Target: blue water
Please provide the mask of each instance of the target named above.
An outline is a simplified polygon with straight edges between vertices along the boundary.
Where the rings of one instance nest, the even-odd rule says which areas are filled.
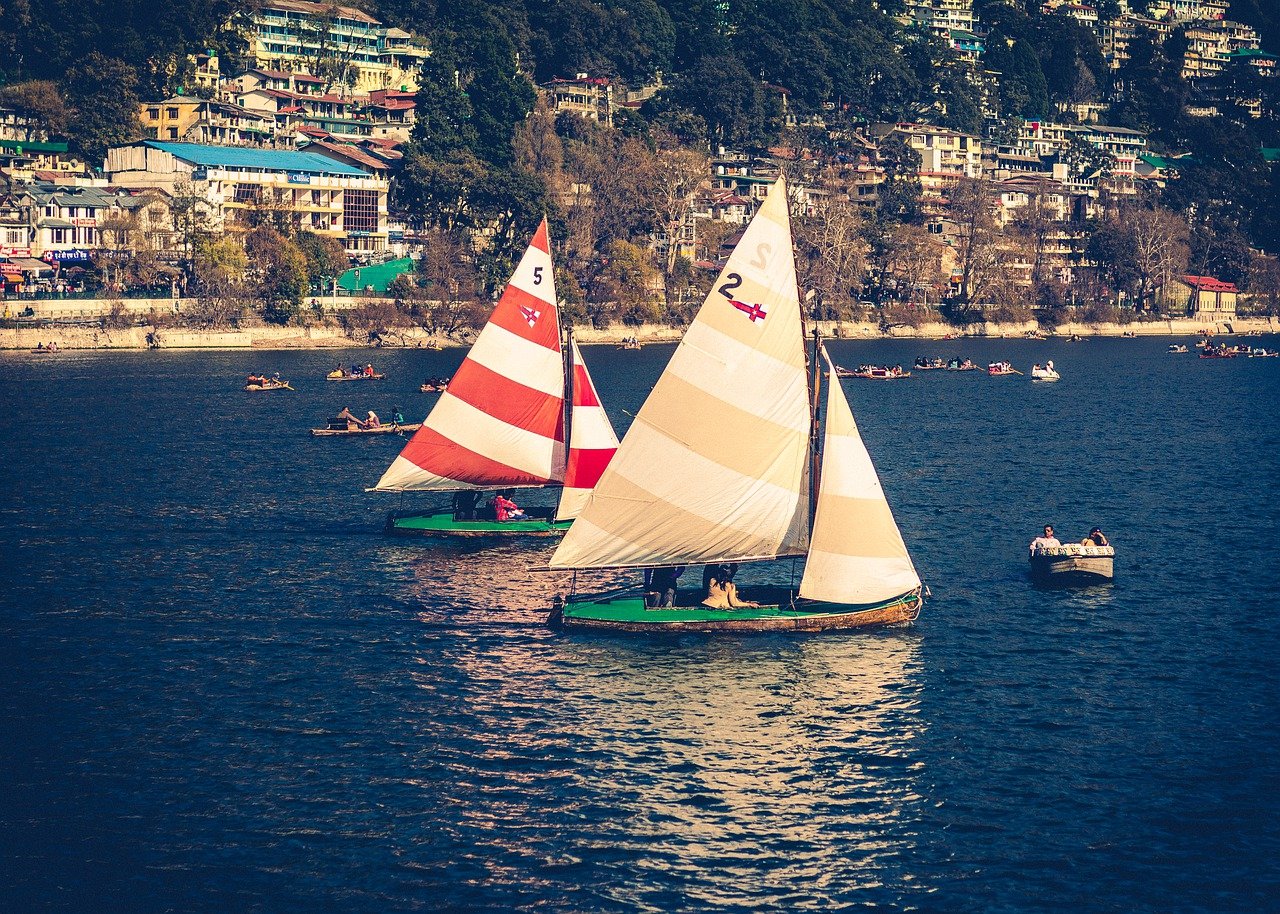
[[[910,362],[917,354],[1057,362],[1060,384],[931,371],[902,382],[846,381],[851,402],[931,598],[916,626],[870,633],[753,636],[615,637],[550,632],[541,623],[565,577],[527,572],[549,554],[544,546],[445,545],[383,538],[382,518],[400,499],[367,493],[402,442],[312,438],[306,432],[343,406],[420,416],[434,399],[416,385],[457,365],[461,352],[377,352],[386,382],[328,385],[320,378],[344,352],[0,355],[3,585],[0,603],[0,911],[639,911],[1236,912],[1280,909],[1280,575],[1277,491],[1280,360],[1205,361],[1164,352],[1168,340],[994,341],[836,343],[837,362]],[[1115,586],[1077,591],[1035,590],[1024,577],[1025,545],[1046,521],[1071,538],[1101,524],[1119,549]],[[619,430],[625,428],[671,351],[654,345],[636,353],[593,347],[585,353]],[[239,388],[247,372],[279,370],[299,391],[248,395]]]

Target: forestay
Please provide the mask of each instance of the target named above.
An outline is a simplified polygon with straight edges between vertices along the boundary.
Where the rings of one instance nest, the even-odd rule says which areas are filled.
[[[617,436],[602,406],[578,345],[575,340],[571,344],[572,396],[569,450],[561,495],[555,519],[559,521],[576,518],[587,501],[593,489],[618,447]]]
[[[541,485],[563,479],[565,459],[563,410],[564,376],[552,260],[549,251],[547,224],[543,220],[489,320],[427,419],[376,485],[378,491],[430,490]]]
[[[872,604],[902,595],[919,587],[921,583],[906,548],[831,361],[824,351],[827,364],[826,428],[815,518],[809,553],[799,591],[801,597],[842,604]]]
[[[744,235],[580,514],[551,560],[553,567],[597,567],[711,563],[804,554],[808,537],[808,448],[810,425],[803,332],[796,285],[785,180],[779,179]]]

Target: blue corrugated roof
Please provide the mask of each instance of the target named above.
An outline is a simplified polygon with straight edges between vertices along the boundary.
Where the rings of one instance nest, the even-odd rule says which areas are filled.
[[[147,141],[147,145],[159,149],[196,165],[208,167],[233,167],[263,169],[301,173],[352,176],[368,176],[366,172],[350,165],[338,162],[316,153],[207,145],[200,144]]]

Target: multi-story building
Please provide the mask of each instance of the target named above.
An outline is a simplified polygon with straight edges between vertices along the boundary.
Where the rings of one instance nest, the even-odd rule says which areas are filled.
[[[921,157],[920,172],[922,179],[927,175],[976,178],[982,176],[982,144],[978,137],[931,125],[904,122],[895,124],[877,124],[870,127],[868,132],[871,136],[880,139],[896,136]]]
[[[265,0],[253,13],[250,31],[250,54],[261,68],[281,70],[297,70],[329,76],[329,83],[348,85],[360,91],[389,87],[415,89],[421,62],[430,55],[426,46],[405,31],[388,27],[372,16],[356,8],[311,0]]]
[[[1224,70],[1232,55],[1244,51],[1259,51],[1259,35],[1252,27],[1239,23],[1224,20],[1212,22],[1199,22],[1187,28],[1185,34],[1187,42],[1181,73],[1182,77],[1189,80],[1213,78]]]
[[[950,42],[950,32],[955,31],[973,33],[975,25],[972,0],[907,0],[904,4],[903,21],[908,24],[913,24],[927,30],[936,37]]]
[[[568,111],[582,117],[612,126],[614,109],[613,86],[609,79],[601,77],[591,77],[584,73],[579,73],[572,79],[554,79],[541,87],[550,97],[554,112]]]
[[[244,223],[251,210],[269,209],[290,219],[297,228],[341,240],[349,254],[369,254],[387,249],[387,211],[388,177],[313,152],[273,150],[145,141],[109,150],[104,169],[113,184],[132,189],[158,188],[174,195],[179,185],[189,185],[207,201],[217,226],[233,230]]]

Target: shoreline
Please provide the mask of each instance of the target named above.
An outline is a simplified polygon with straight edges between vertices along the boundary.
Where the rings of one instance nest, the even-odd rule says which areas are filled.
[[[0,328],[0,351],[27,352],[56,341],[59,350],[93,351],[165,349],[173,350],[418,349],[429,350],[469,347],[475,338],[471,333],[456,339],[415,329],[390,333],[373,343],[349,336],[337,327],[255,327],[230,330],[200,330],[145,326],[120,329],[78,327]],[[1280,333],[1280,325],[1275,318],[1249,317],[1213,324],[1193,319],[1185,319],[1119,324],[1064,324],[1050,334],[1032,337],[1028,333],[1044,333],[1035,323],[971,325],[968,329],[934,322],[917,328],[896,326],[883,331],[874,323],[820,322],[816,325],[829,341],[910,339],[936,341],[1008,339],[1032,342],[1068,338],[1124,338],[1127,333],[1137,337],[1194,337],[1207,333],[1217,336],[1240,336],[1249,332]],[[603,328],[575,327],[574,336],[581,345],[621,345],[624,339],[634,337],[642,343],[678,342],[685,328],[651,324],[637,326],[613,325]]]

